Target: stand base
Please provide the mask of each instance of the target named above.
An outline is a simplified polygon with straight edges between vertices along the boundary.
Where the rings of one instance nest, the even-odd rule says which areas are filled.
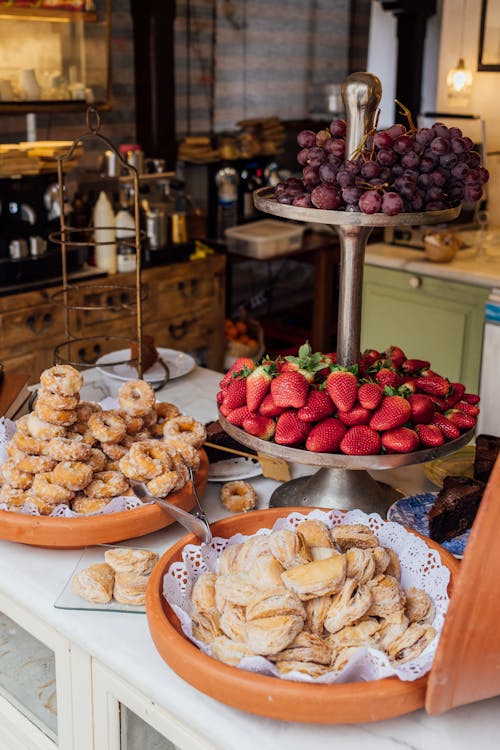
[[[301,477],[282,484],[272,494],[269,504],[269,508],[296,506],[331,508],[346,510],[359,509],[367,513],[377,512],[385,519],[388,508],[404,494],[384,483],[378,482],[369,475],[367,471],[329,468],[323,468],[311,476]]]

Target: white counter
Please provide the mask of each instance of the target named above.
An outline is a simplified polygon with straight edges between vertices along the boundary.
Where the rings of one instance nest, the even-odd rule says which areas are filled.
[[[440,717],[430,717],[422,710],[394,720],[352,726],[325,726],[296,724],[265,719],[230,708],[197,691],[174,673],[157,653],[150,637],[145,615],[112,612],[68,611],[55,609],[53,605],[76,565],[81,552],[46,550],[0,541],[0,597],[22,607],[139,691],[155,706],[166,710],[192,732],[193,741],[181,747],[214,748],[222,750],[320,750],[331,749],[352,750],[364,747],[376,750],[404,747],[421,750],[455,750],[476,747],[486,750],[497,748],[500,729],[500,697],[451,711]],[[192,373],[169,384],[161,394],[161,398],[175,403],[187,412],[205,422],[215,416],[215,394],[220,375],[197,367]],[[407,492],[433,488],[417,466],[382,473],[391,477],[396,485]],[[162,552],[185,533],[176,523],[164,530],[140,539],[138,544]],[[209,482],[203,501],[206,511],[212,521],[228,514],[219,502],[220,485]],[[82,395],[86,398],[100,398],[105,395],[115,395],[120,382],[107,379],[98,386],[87,386]],[[252,481],[259,496],[259,507],[265,507],[276,482],[258,477]]]

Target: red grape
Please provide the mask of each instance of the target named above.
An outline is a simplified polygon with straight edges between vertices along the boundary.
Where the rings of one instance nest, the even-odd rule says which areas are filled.
[[[299,133],[297,137],[297,141],[298,145],[302,148],[309,148],[316,145],[316,135],[313,131],[309,130],[304,130]]]
[[[382,207],[382,212],[389,216],[397,215],[402,212],[403,208],[403,201],[400,195],[393,191],[384,194],[382,200],[381,209]]]
[[[338,209],[342,204],[342,195],[338,188],[328,184],[321,184],[314,188],[311,194],[311,201],[316,208],[330,210]]]
[[[360,196],[359,201],[359,207],[363,213],[370,214],[376,213],[380,210],[382,199],[380,195],[376,190],[370,190],[365,192]]]

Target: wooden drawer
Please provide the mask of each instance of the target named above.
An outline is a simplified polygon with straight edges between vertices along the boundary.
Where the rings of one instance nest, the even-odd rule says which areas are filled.
[[[49,303],[33,307],[23,308],[3,313],[0,317],[0,351],[9,353],[12,348],[22,347],[23,349],[35,345],[39,347],[41,341],[47,342],[64,336],[64,316],[62,308]]]
[[[161,326],[156,323],[144,326],[144,332],[154,335],[156,345],[186,351],[198,348],[209,346],[214,335],[214,329],[213,318],[210,306],[206,305],[193,307],[178,315],[167,318],[163,321]]]
[[[77,330],[81,331],[87,328],[122,320],[136,320],[136,293],[133,287],[108,284],[110,285],[95,285],[94,289],[90,286],[81,290],[76,300],[71,303],[83,308],[87,307],[93,309],[80,309],[73,312]],[[147,298],[149,290],[148,284],[143,284],[143,317],[148,318],[148,302]]]
[[[200,265],[193,263],[172,267],[172,273],[168,274],[166,278],[160,278],[151,283],[153,288],[147,304],[157,313],[160,311],[174,314],[180,309],[192,309],[194,305],[202,304],[212,298],[214,293],[214,278],[213,273],[205,264]]]

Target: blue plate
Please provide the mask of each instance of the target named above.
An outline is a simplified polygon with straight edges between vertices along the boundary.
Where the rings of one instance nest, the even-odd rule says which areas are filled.
[[[429,528],[427,515],[435,500],[437,493],[426,493],[405,497],[398,500],[388,509],[387,516],[389,521],[397,522],[420,533],[425,536],[429,537]],[[443,547],[458,558],[462,558],[470,533],[468,529],[465,533],[450,540],[442,542]]]

